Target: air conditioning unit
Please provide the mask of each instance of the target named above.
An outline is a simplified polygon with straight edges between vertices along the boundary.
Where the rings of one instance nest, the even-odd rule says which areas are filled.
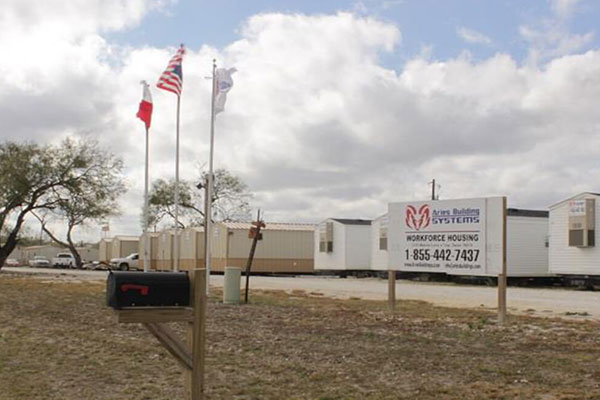
[[[580,200],[573,200],[569,201],[569,209],[568,220],[569,224],[568,241],[568,245],[574,247],[591,247],[595,245],[595,199],[584,199]]]

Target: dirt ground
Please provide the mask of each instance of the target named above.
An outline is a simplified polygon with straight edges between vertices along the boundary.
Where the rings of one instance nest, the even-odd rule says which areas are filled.
[[[442,308],[418,301],[400,301],[395,313],[387,311],[385,302],[353,299],[329,299],[316,292],[295,291],[290,294],[278,291],[252,291],[250,305],[236,306],[220,304],[218,291],[213,290],[208,312],[207,333],[207,399],[586,399],[600,399],[600,326],[599,322],[513,316],[506,327],[496,326],[494,314],[484,310]],[[142,326],[117,324],[113,312],[104,305],[104,284],[96,281],[66,281],[12,275],[3,271],[0,275],[0,400],[63,399],[183,399],[183,375],[179,366]]]

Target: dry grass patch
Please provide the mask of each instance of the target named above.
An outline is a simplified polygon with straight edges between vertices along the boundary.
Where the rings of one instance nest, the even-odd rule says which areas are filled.
[[[497,327],[494,314],[487,311],[438,308],[423,302],[399,302],[395,314],[387,312],[385,302],[320,298],[311,293],[273,291],[251,292],[249,305],[236,306],[219,304],[221,292],[214,290],[209,306],[207,364],[207,399],[214,399],[600,399],[600,337],[598,323],[513,316],[508,327]],[[0,273],[0,399],[20,400],[39,399],[183,399],[181,369],[143,328],[133,325],[118,325],[111,310],[104,307],[104,288],[103,284],[45,281]]]

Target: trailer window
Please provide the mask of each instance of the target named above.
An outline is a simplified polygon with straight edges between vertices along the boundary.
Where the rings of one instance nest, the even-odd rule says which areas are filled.
[[[333,222],[327,222],[319,225],[319,252],[333,252]]]

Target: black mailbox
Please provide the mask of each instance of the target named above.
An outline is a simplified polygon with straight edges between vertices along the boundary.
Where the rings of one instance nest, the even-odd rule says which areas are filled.
[[[190,282],[187,273],[183,272],[138,272],[110,271],[107,280],[107,305],[116,309],[126,307],[163,306],[189,306],[190,300]]]

